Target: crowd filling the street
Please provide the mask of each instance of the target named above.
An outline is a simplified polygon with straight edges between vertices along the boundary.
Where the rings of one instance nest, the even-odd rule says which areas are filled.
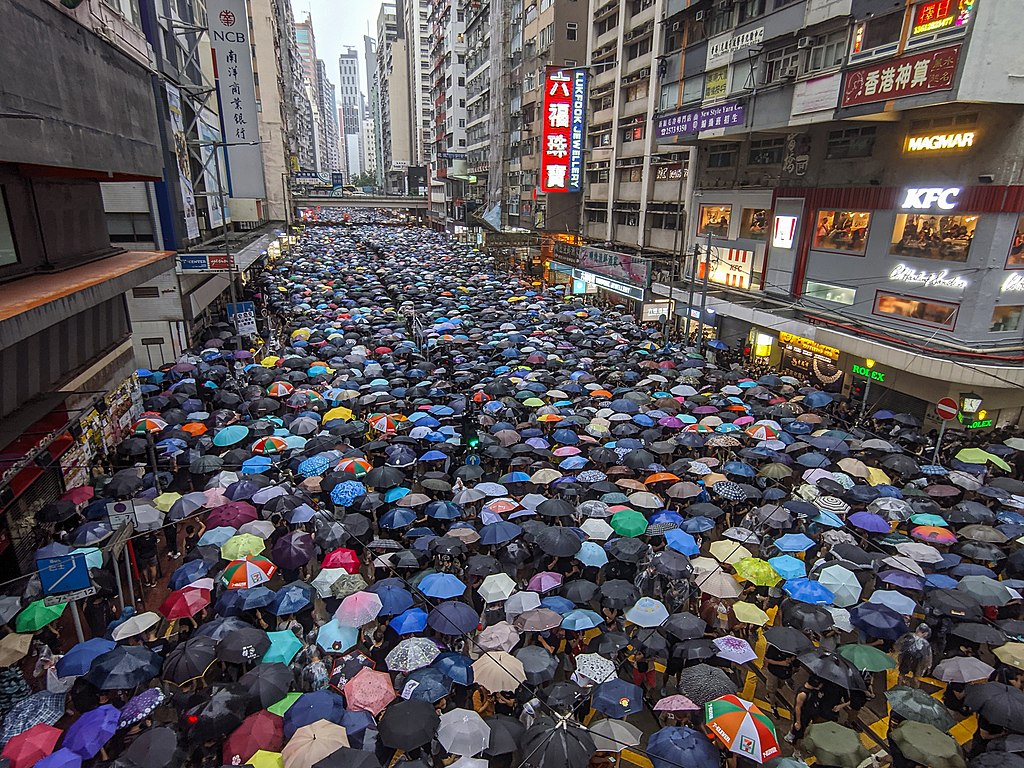
[[[82,555],[95,592],[61,603],[43,573],[9,584],[0,604],[0,764],[14,768],[219,768],[597,768],[625,763],[646,768],[828,767],[1021,768],[1024,753],[1024,437],[999,428],[981,435],[951,429],[937,452],[912,415],[854,408],[844,397],[744,360],[739,350],[697,348],[616,308],[510,272],[481,249],[383,213],[335,211],[331,223],[308,223],[289,251],[248,287],[261,319],[259,340],[214,324],[187,355],[138,372],[144,411],[118,449],[93,468],[92,481],[38,510],[38,562]],[[108,544],[125,534],[130,570],[111,565]]]

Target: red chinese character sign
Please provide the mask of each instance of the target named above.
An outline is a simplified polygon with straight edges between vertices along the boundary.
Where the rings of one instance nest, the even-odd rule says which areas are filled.
[[[541,191],[545,193],[578,192],[582,190],[582,166],[585,119],[587,73],[585,69],[571,69],[548,67],[545,72],[541,175]]]
[[[955,79],[961,46],[956,45],[929,52],[907,56],[869,65],[846,73],[844,83],[841,104],[843,108],[943,90],[952,89]]]

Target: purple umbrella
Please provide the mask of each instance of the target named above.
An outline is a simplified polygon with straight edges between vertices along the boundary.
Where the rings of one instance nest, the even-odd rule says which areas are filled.
[[[147,718],[165,698],[164,693],[158,688],[150,688],[131,698],[121,710],[118,724],[119,728],[126,728]]]
[[[280,538],[272,548],[273,562],[285,570],[295,570],[308,563],[315,550],[315,545],[311,535],[301,531],[293,531]]]
[[[116,732],[120,717],[120,712],[110,704],[105,704],[94,710],[82,714],[68,729],[64,737],[62,746],[87,759],[94,757]]]
[[[82,757],[66,747],[62,748],[43,758],[34,764],[34,768],[81,768],[82,764]]]
[[[882,533],[887,534],[891,531],[891,527],[890,523],[880,516],[869,512],[862,511],[851,514],[847,521],[852,525],[862,530],[872,533]]]
[[[233,501],[213,509],[206,518],[206,526],[211,529],[224,526],[237,529],[246,523],[254,521],[259,517],[255,507],[245,501]]]
[[[922,590],[924,586],[924,581],[920,576],[896,569],[891,569],[880,573],[878,578],[885,583],[899,588],[915,590]]]

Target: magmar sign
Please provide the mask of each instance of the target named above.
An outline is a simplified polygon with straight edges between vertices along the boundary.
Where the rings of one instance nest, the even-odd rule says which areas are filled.
[[[545,72],[544,112],[541,153],[541,192],[548,193],[581,192],[582,188],[583,153],[586,107],[587,70],[580,68],[570,68],[548,67]]]

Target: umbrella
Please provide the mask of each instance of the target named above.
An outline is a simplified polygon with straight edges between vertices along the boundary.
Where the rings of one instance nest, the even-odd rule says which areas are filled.
[[[515,651],[514,656],[522,663],[527,682],[534,685],[545,683],[553,680],[558,669],[559,661],[541,646],[526,646]]]
[[[593,738],[585,729],[568,720],[560,719],[556,721],[543,715],[524,734],[521,752],[524,756],[523,764],[532,768],[586,768],[596,748]]]
[[[294,676],[291,670],[284,664],[277,662],[273,663],[260,663],[247,672],[239,679],[239,683],[260,706],[267,707],[282,699],[294,682]]]
[[[7,741],[0,756],[8,759],[12,768],[30,768],[43,758],[51,753],[61,735],[62,731],[44,723],[38,723],[11,737]],[[9,729],[5,723],[5,732]]]
[[[908,720],[929,724],[944,731],[949,730],[956,721],[943,704],[923,691],[905,686],[897,686],[886,692],[886,697],[893,712]]]
[[[345,729],[340,725],[324,720],[318,720],[298,729],[285,745],[281,752],[282,768],[312,768],[313,765],[334,753],[340,748],[349,747],[349,742]]]
[[[200,743],[212,739],[221,740],[242,724],[246,715],[248,700],[243,690],[233,685],[215,686],[207,699],[185,711],[185,721],[187,725],[187,735],[192,743]]]
[[[526,729],[524,725],[517,719],[504,715],[496,715],[484,719],[490,728],[488,748],[483,752],[489,756],[498,756],[513,753],[519,751],[521,741]]]
[[[15,630],[20,633],[34,633],[59,618],[67,607],[67,603],[62,603],[52,606],[45,605],[42,600],[36,600],[27,605],[17,616],[15,623]]]
[[[449,600],[442,603],[430,611],[428,618],[428,624],[440,634],[453,636],[466,634],[479,624],[479,616],[472,607],[464,603]]]
[[[802,741],[803,750],[811,753],[820,764],[842,768],[856,768],[871,755],[861,743],[857,732],[832,722],[810,724]]]
[[[379,596],[373,592],[362,591],[346,596],[335,613],[335,618],[343,625],[353,627],[360,627],[369,623],[378,617],[383,607],[383,603]]]
[[[426,638],[415,637],[402,640],[386,655],[386,661],[389,671],[407,672],[430,665],[440,654],[440,650],[434,642]]]
[[[478,754],[488,748],[490,740],[490,727],[475,711],[457,708],[441,714],[436,736],[441,745],[450,753],[465,756],[470,756]]]
[[[908,720],[890,731],[890,738],[905,758],[913,763],[929,766],[929,768],[964,768],[965,762],[957,743],[950,735],[931,725]]]
[[[639,745],[644,733],[637,727],[627,722],[610,718],[597,721],[589,726],[589,730],[598,751],[620,752],[624,749]]]
[[[896,667],[896,662],[892,657],[874,646],[859,644],[846,644],[838,647],[837,652],[857,669],[863,672],[879,672]]]
[[[161,666],[161,658],[147,648],[138,646],[119,646],[102,654],[95,659],[85,679],[93,685],[102,690],[123,689],[132,689],[152,679],[160,674]]]
[[[320,690],[301,694],[283,715],[283,734],[286,740],[291,739],[299,729],[322,720],[326,720],[331,723],[340,724],[346,710],[344,700],[334,692],[327,690]]]
[[[258,751],[279,752],[284,745],[283,718],[265,710],[261,710],[248,716],[242,723],[224,742],[222,752],[224,762],[232,766],[248,762]]]
[[[255,661],[264,655],[271,645],[271,641],[268,634],[264,631],[239,622],[241,626],[226,633],[222,638],[218,640],[217,653],[218,658],[226,662],[239,663],[245,663]]]
[[[681,693],[699,705],[703,705],[712,700],[737,692],[737,686],[722,669],[702,663],[684,668],[680,674],[679,688]]]
[[[153,712],[166,698],[162,690],[158,688],[149,688],[131,698],[121,710],[118,725],[121,729],[128,728],[147,719]]]
[[[97,657],[113,649],[116,645],[113,641],[102,638],[93,638],[82,643],[78,643],[57,661],[56,672],[61,677],[85,675],[88,671]]]
[[[721,753],[704,735],[686,727],[665,727],[654,733],[649,739],[647,745],[647,754],[655,768],[678,768],[682,766],[689,768],[717,768],[721,763]]]
[[[513,691],[526,680],[526,674],[522,662],[507,652],[501,651],[487,651],[472,663],[474,681],[482,687],[491,692],[508,691]]]
[[[216,651],[217,641],[207,636],[196,636],[183,643],[178,645],[169,653],[163,665],[162,678],[179,686],[202,678],[216,660]]]
[[[849,691],[856,690],[864,690],[865,683],[857,668],[841,655],[818,648],[801,654],[796,659],[812,674]]]
[[[753,703],[731,694],[705,704],[704,711],[706,727],[732,751],[761,763],[781,755],[774,725],[770,719]]]
[[[396,698],[390,675],[386,673],[363,667],[345,684],[344,691],[348,707],[353,710],[365,710],[376,716]]]
[[[261,656],[262,663],[273,663],[277,662],[289,664],[295,656],[303,647],[302,643],[291,630],[285,630],[265,633],[270,645]]]
[[[433,737],[440,722],[440,719],[431,703],[415,700],[404,700],[396,702],[386,709],[378,724],[379,737],[382,744],[393,749],[409,751],[429,743]]]
[[[1024,724],[1024,693],[1014,687],[994,682],[987,682],[967,686],[965,703],[973,711],[995,726],[1005,728],[1014,733],[1019,732]]]

